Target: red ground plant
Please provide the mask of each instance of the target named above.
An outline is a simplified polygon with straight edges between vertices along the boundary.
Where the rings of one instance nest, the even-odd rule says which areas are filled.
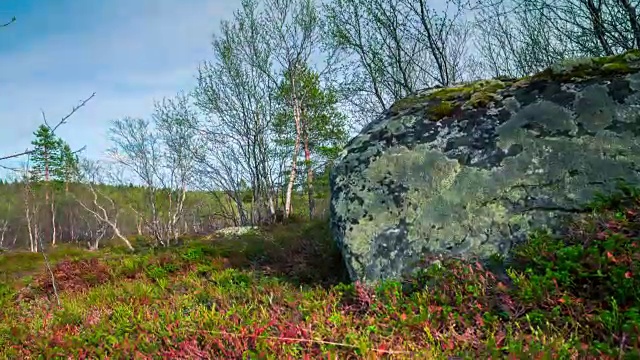
[[[103,284],[107,282],[112,278],[110,268],[103,262],[95,258],[81,259],[77,260],[71,259],[65,259],[55,265],[52,269],[53,274],[58,291],[83,291],[95,286]],[[48,271],[43,271],[34,279],[33,288],[37,289],[48,295],[53,295],[54,291],[51,275]]]

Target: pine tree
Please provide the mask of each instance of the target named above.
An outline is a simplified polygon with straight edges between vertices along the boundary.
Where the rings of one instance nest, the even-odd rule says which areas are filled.
[[[77,177],[79,173],[79,161],[77,155],[73,153],[70,147],[66,142],[55,135],[48,126],[42,124],[34,134],[35,138],[32,142],[34,148],[31,159],[32,165],[31,177],[32,181],[39,182],[43,181],[46,183],[53,181],[59,184],[74,181]]]
[[[35,139],[31,142],[34,147],[31,157],[32,167],[30,176],[30,180],[40,185],[43,185],[45,189],[45,201],[46,205],[50,205],[52,226],[52,243],[54,246],[56,241],[55,206],[54,193],[63,183],[65,186],[65,190],[68,191],[68,184],[75,179],[78,173],[78,158],[71,150],[70,146],[64,141],[56,136],[48,125],[42,124],[34,133]]]
[[[49,127],[43,124],[34,133],[35,139],[31,142],[34,147],[31,158],[31,180],[35,182],[49,182],[51,174],[51,167],[55,157],[54,155],[59,147],[59,143],[54,134]]]
[[[59,143],[59,152],[55,154],[58,157],[54,163],[59,164],[59,167],[54,168],[54,179],[58,182],[64,183],[65,187],[65,192],[69,192],[69,183],[78,179],[79,175],[79,158],[71,149],[69,145],[61,139],[58,139]]]
[[[285,71],[278,95],[283,104],[282,111],[276,117],[274,124],[274,131],[280,135],[279,144],[284,147],[293,148],[295,159],[299,154],[295,153],[297,148],[303,153],[306,170],[306,188],[308,197],[309,217],[313,216],[315,210],[314,177],[314,165],[322,167],[334,159],[347,138],[346,125],[346,116],[337,109],[338,101],[336,93],[330,89],[323,89],[318,74],[304,65],[295,67],[292,71]],[[296,124],[295,105],[299,108],[299,123]],[[287,134],[295,134],[295,139]],[[295,104],[290,100],[295,98]]]

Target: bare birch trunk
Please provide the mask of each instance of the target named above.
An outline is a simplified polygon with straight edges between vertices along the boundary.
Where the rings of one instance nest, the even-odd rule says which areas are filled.
[[[52,246],[56,247],[56,240],[57,236],[56,229],[56,224],[55,203],[54,196],[52,193],[50,207],[51,215],[52,235]]]
[[[89,188],[93,195],[93,204],[99,209],[101,213],[95,211],[87,206],[82,202],[77,199],[76,200],[83,208],[94,216],[98,221],[109,226],[113,231],[116,237],[120,239],[126,246],[129,250],[133,251],[135,249],[133,247],[126,237],[123,236],[118,227],[117,223],[117,219],[118,215],[115,215],[113,220],[110,220],[108,213],[104,206],[101,206],[98,202],[98,192],[90,184]],[[114,201],[101,193],[111,204],[115,210],[115,206]],[[97,250],[99,243],[99,238],[94,245]]]
[[[2,223],[2,225],[0,228],[1,232],[0,233],[0,248],[2,248],[4,244],[4,241],[6,233],[8,229],[8,221],[4,220]]]
[[[25,190],[25,199],[24,203],[25,207],[25,215],[27,222],[29,238],[30,248],[30,252],[37,252],[38,250],[37,239],[34,237],[38,235],[34,233],[34,226],[31,215],[31,209],[29,200],[30,192],[31,194],[29,185],[26,185]]]
[[[301,133],[301,112],[300,105],[295,94],[295,80],[292,78],[291,82],[293,94],[292,96],[294,112],[294,118],[296,130],[296,135],[293,155],[292,156],[291,168],[285,201],[285,218],[289,217],[292,211],[292,198],[293,188],[297,172],[297,157],[300,151]]]

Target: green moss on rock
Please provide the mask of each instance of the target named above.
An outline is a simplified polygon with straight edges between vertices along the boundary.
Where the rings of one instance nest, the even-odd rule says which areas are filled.
[[[605,75],[611,76],[620,75],[625,75],[640,70],[640,50],[632,50],[625,53],[617,55],[597,58],[579,58],[567,60],[552,66],[533,76],[531,80],[550,80],[566,82],[567,81],[576,81],[582,79]]]
[[[430,99],[444,100],[448,101],[457,100],[468,97],[473,92],[473,87],[467,84],[463,85],[455,86],[450,87],[442,88],[429,94]]]
[[[478,108],[482,107],[486,107],[489,103],[499,98],[495,93],[484,91],[479,91],[472,94],[469,100],[465,103],[465,107]]]
[[[631,67],[626,63],[611,63],[607,64],[603,64],[602,69],[603,73],[608,74],[608,73],[615,74],[623,74],[628,73],[631,71]]]
[[[441,102],[431,105],[427,108],[427,112],[430,120],[437,121],[450,116],[454,113],[455,110],[460,108],[454,102],[450,101],[441,101]]]
[[[510,82],[507,82],[496,79],[490,80],[483,80],[446,87],[433,88],[399,100],[392,105],[391,111],[396,112],[400,112],[414,108],[418,108],[423,107],[427,109],[427,113],[429,120],[438,121],[453,114],[458,109],[463,108],[477,108],[486,106],[492,101],[498,98],[497,94],[500,90],[505,89]]]
[[[470,100],[475,93],[494,94],[506,87],[506,83],[497,79],[492,79],[490,80],[482,80],[451,87],[439,89],[440,90],[434,92],[429,95],[431,99],[450,100]]]
[[[500,78],[471,82],[445,87],[440,87],[429,89],[396,101],[391,107],[391,111],[400,112],[416,108],[426,108],[430,119],[436,121],[451,115],[456,108],[477,108],[486,107],[492,102],[500,99],[499,93],[508,87],[515,88],[527,86],[531,81],[540,80],[549,80],[565,82],[591,78],[598,76],[612,76],[629,74],[640,70],[640,50],[632,50],[622,54],[598,58],[581,58],[566,60],[550,67],[534,75],[518,79]],[[433,110],[429,109],[435,106]]]

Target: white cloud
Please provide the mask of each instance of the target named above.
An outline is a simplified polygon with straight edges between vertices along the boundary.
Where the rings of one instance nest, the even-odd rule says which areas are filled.
[[[86,32],[44,34],[10,51],[0,51],[0,155],[24,150],[31,140],[31,134],[41,122],[40,109],[44,109],[51,122],[55,122],[81,100],[95,91],[97,96],[74,116],[59,132],[73,147],[88,146],[88,156],[97,157],[109,146],[106,134],[110,121],[123,116],[146,117],[151,113],[153,101],[191,88],[198,63],[209,56],[211,35],[217,28],[221,19],[231,17],[234,10],[240,6],[239,1],[205,0],[113,0],[91,3],[95,7],[82,9],[89,12],[68,15],[89,17]],[[78,11],[83,2],[72,2]]]

